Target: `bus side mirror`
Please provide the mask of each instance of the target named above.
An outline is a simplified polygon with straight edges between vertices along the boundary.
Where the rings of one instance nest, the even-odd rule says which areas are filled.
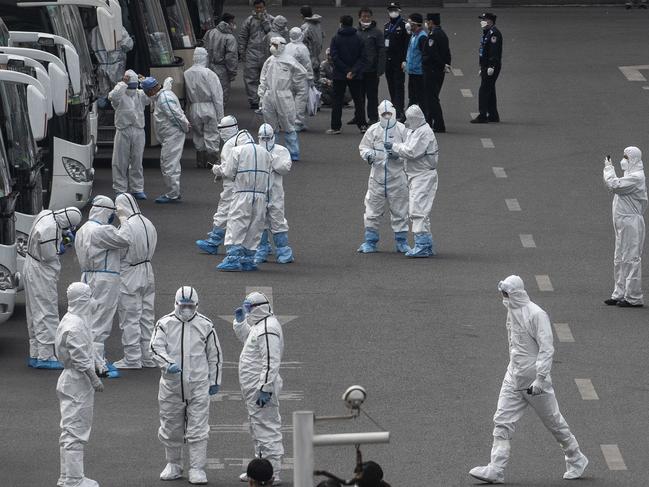
[[[80,95],[81,91],[81,80],[80,63],[78,54],[75,49],[67,45],[64,45],[65,56],[65,60],[67,69],[72,87],[73,93],[76,95]]]
[[[26,90],[27,94],[27,104],[28,112],[32,133],[35,140],[38,141],[44,139],[47,132],[47,120],[46,105],[47,101],[45,96],[33,85],[28,85]]]
[[[122,39],[122,25],[121,8],[119,2],[115,0],[107,0],[107,7],[97,7],[96,12],[99,32],[100,32],[105,49],[109,51],[119,50],[121,48],[120,44]]]
[[[54,113],[59,116],[65,114],[68,108],[68,88],[69,82],[67,72],[63,71],[60,67],[52,63],[48,64],[48,70],[51,82],[52,102]]]

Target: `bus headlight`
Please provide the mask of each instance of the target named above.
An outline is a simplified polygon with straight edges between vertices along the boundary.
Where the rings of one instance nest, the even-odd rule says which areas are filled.
[[[16,245],[17,251],[21,257],[26,257],[27,251],[28,235],[20,231],[16,231]]]
[[[63,157],[62,159],[64,167],[68,175],[77,183],[88,182],[93,180],[89,178],[89,174],[84,166],[81,162],[67,157]]]
[[[3,291],[14,288],[14,279],[12,274],[10,270],[4,266],[0,265],[0,291]]]

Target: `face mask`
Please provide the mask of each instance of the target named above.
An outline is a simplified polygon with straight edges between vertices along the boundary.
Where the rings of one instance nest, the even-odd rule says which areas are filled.
[[[365,28],[369,27],[371,26],[371,22],[360,22],[360,25]]]
[[[134,97],[136,94],[137,93],[136,89],[134,89],[128,88],[126,92],[127,96]]]
[[[410,34],[411,34],[412,28],[412,26],[410,22],[407,22],[405,25],[407,33]]]
[[[509,307],[509,302],[510,304],[509,298],[503,298],[502,300],[503,306],[507,308]]]
[[[392,118],[391,113],[390,115],[384,116],[382,115],[380,119],[380,124],[382,128],[392,128],[395,124],[396,122],[392,120]]]
[[[117,214],[113,212],[110,216],[107,223],[110,224],[112,224],[115,219],[116,215]]]
[[[277,55],[278,53],[278,47],[274,45],[271,45],[270,48],[270,53],[273,55]]]
[[[623,158],[620,162],[621,169],[624,171],[627,171],[629,166],[629,161],[625,158]]]
[[[127,86],[128,89],[133,89],[131,90],[137,89],[138,83],[136,82],[132,82],[134,83],[128,83]]]
[[[237,24],[230,24],[232,29],[232,30],[236,30],[237,28]]]
[[[268,151],[272,151],[272,150],[274,146],[274,138],[270,138],[272,139],[261,139],[262,142],[264,146]]]
[[[480,23],[481,28],[484,30],[488,26],[488,22],[484,20],[483,19]]]
[[[391,11],[389,12],[389,16],[391,19],[395,19],[399,17],[400,13],[397,11]]]
[[[196,311],[194,307],[192,306],[181,306],[179,310],[179,318],[183,321],[188,321],[194,316]]]

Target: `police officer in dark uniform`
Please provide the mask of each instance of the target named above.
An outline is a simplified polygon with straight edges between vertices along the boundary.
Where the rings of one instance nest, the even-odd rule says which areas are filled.
[[[439,98],[439,94],[443,85],[446,69],[450,70],[451,58],[448,37],[442,29],[439,13],[429,13],[427,16],[427,25],[429,30],[429,34],[424,45],[422,62],[424,74],[424,83],[426,87],[425,94],[425,104],[424,111],[427,123],[432,126],[434,132],[445,132],[446,130]]]
[[[397,118],[402,121],[405,119],[404,111],[405,89],[405,74],[402,68],[402,64],[406,59],[407,51],[410,37],[406,29],[406,22],[401,16],[400,4],[397,2],[390,2],[387,8],[390,19],[384,26],[384,39],[386,54],[385,76],[387,81],[391,100],[395,108],[397,114]]]
[[[479,57],[481,84],[479,91],[479,115],[470,122],[475,123],[500,122],[500,118],[498,113],[495,84],[501,70],[502,47],[503,43],[502,35],[495,25],[496,19],[496,15],[489,13],[483,13],[479,17],[483,31],[479,52]]]

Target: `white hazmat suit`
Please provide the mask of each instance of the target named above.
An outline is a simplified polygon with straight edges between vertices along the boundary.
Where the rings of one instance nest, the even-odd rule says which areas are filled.
[[[157,233],[155,227],[150,220],[143,216],[133,196],[128,194],[120,194],[115,199],[116,210],[120,223],[120,232],[130,243],[129,247],[120,250],[121,263],[120,278],[120,289],[118,307],[119,324],[122,331],[122,343],[124,350],[124,358],[113,365],[117,368],[132,369],[157,366],[151,357],[149,346],[154,324],[155,279],[152,262],[157,243]]]
[[[84,447],[89,438],[93,420],[94,392],[103,390],[103,385],[95,372],[95,362],[93,356],[92,334],[89,321],[91,310],[91,288],[85,284],[77,282],[72,284],[67,288],[68,311],[61,321],[56,333],[56,347],[64,368],[58,380],[56,390],[60,405],[61,418],[60,453],[61,470],[57,487],[97,487],[99,483],[84,476]]]
[[[213,71],[208,68],[208,51],[201,47],[197,47],[194,52],[193,59],[193,64],[184,74],[186,95],[189,103],[188,117],[192,126],[191,130],[194,146],[197,152],[197,167],[207,167],[208,162],[215,164],[218,160],[219,147],[220,143],[218,125],[224,114],[223,93],[219,77]]]
[[[427,257],[435,255],[435,246],[432,238],[430,224],[430,215],[438,185],[437,165],[438,161],[438,146],[434,132],[426,122],[424,114],[418,105],[412,105],[406,111],[406,127],[409,131],[406,141],[402,143],[395,143],[391,150],[405,160],[408,179],[409,193],[409,216],[412,223],[412,231],[415,237],[415,247],[404,255],[408,257]]]
[[[113,190],[117,193],[131,192],[141,197],[144,191],[143,156],[145,144],[145,107],[150,104],[150,99],[141,89],[137,89],[138,81],[138,76],[133,70],[128,70],[125,74],[129,82],[119,81],[108,95],[108,97],[115,111],[114,122],[116,128],[112,158]]]
[[[82,218],[81,212],[76,208],[71,207],[56,211],[46,210],[40,212],[33,223],[27,243],[27,248],[23,271],[26,305],[26,318],[29,340],[29,365],[38,368],[62,368],[57,362],[54,346],[56,330],[59,323],[58,300],[57,285],[61,267],[59,256],[62,250],[63,230],[76,228],[80,223]]]
[[[106,196],[100,195],[94,198],[91,207],[88,221],[78,230],[75,242],[75,248],[81,271],[81,281],[89,285],[93,291],[91,323],[96,359],[100,365],[100,372],[110,370],[105,358],[105,341],[110,335],[119,298],[120,288],[120,249],[125,249],[129,247],[130,241],[123,230],[119,230],[111,224],[114,219],[116,209],[112,200]],[[113,373],[115,378],[119,375]]]
[[[403,159],[394,153],[389,153],[385,148],[386,141],[395,144],[406,142],[408,131],[404,125],[397,121],[396,110],[390,101],[384,100],[379,104],[378,111],[381,120],[371,126],[365,133],[359,145],[359,150],[361,158],[369,163],[371,168],[365,200],[364,226],[365,230],[365,240],[357,252],[366,253],[378,252],[377,245],[379,238],[379,229],[381,218],[385,212],[386,203],[390,213],[391,225],[395,235],[396,250],[404,254],[410,250],[407,244],[409,195],[407,178]]]
[[[150,346],[154,359],[161,369],[158,399],[159,403],[160,425],[158,436],[165,448],[167,465],[159,477],[163,480],[173,480],[182,476],[182,448],[186,442],[189,452],[189,483],[206,483],[205,467],[209,432],[209,415],[210,395],[216,394],[221,383],[223,358],[219,341],[212,322],[205,316],[197,312],[198,298],[197,291],[189,286],[183,286],[176,292],[175,311],[163,317],[156,323]]]
[[[309,50],[303,41],[303,33],[300,27],[294,27],[289,32],[290,41],[285,48],[286,53],[294,57],[307,71],[307,76],[305,89],[297,92],[295,101],[296,107],[296,129],[299,131],[306,127],[308,92],[309,86],[313,84],[314,75]]]
[[[472,469],[469,474],[480,480],[491,483],[502,483],[504,479],[504,471],[510,455],[510,443],[517,423],[521,418],[528,405],[533,408],[545,426],[554,437],[565,453],[566,469],[563,479],[575,479],[581,476],[588,463],[586,456],[582,454],[577,441],[570,431],[569,427],[559,410],[550,375],[554,353],[551,323],[546,312],[530,300],[524,289],[523,281],[520,277],[512,275],[499,283],[498,289],[509,296],[502,301],[508,311],[506,324],[508,336],[510,360],[503,382],[494,419],[493,444],[489,465]]]
[[[263,293],[253,292],[246,297],[243,307],[247,313],[240,322],[235,315],[233,323],[234,332],[243,345],[239,360],[239,380],[248,413],[250,432],[254,443],[255,457],[267,458],[273,466],[274,483],[279,483],[280,479],[282,457],[284,453],[281,429],[281,418],[279,408],[279,398],[283,384],[282,379],[279,373],[284,347],[283,331],[281,325],[274,315],[269,301]]]
[[[643,305],[643,296],[641,282],[641,256],[643,251],[645,235],[645,224],[643,215],[647,207],[647,193],[641,151],[636,147],[627,147],[624,151],[624,158],[621,163],[624,172],[622,177],[618,178],[612,165],[606,163],[603,174],[604,181],[609,191],[613,193],[612,215],[615,234],[614,276],[615,287],[610,300],[606,300],[606,304],[617,304],[621,306],[638,306]]]

